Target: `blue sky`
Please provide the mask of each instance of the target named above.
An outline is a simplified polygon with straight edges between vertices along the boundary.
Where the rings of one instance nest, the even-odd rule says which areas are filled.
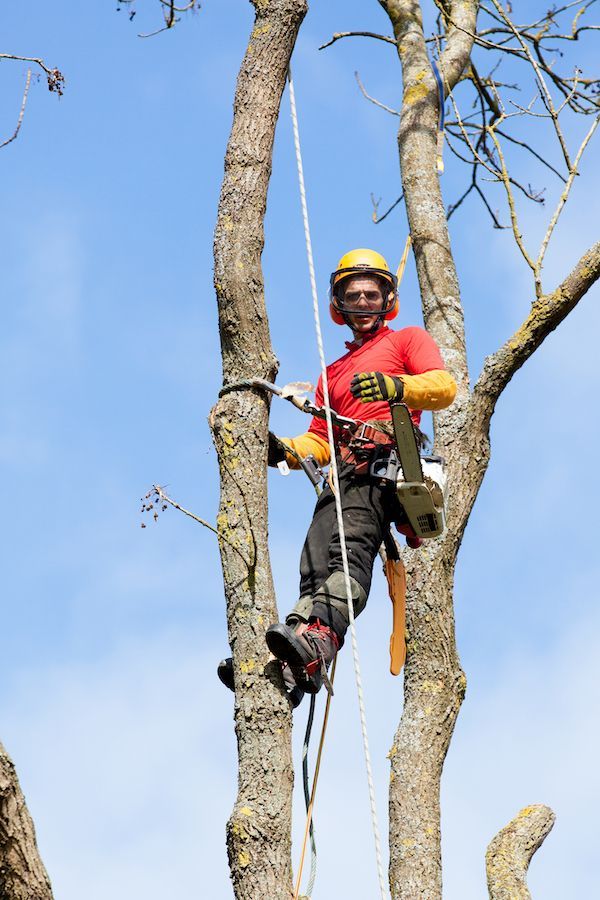
[[[17,764],[57,899],[230,897],[223,831],[236,791],[232,698],[215,679],[215,664],[227,651],[222,584],[214,537],[172,510],[142,531],[138,500],[155,480],[167,484],[174,498],[212,520],[218,504],[217,468],[206,419],[222,382],[212,275],[212,235],[237,70],[252,21],[250,3],[210,0],[172,32],[141,41],[136,32],[156,27],[158,5],[140,0],[134,22],[112,4],[31,1],[2,11],[3,51],[42,57],[65,72],[65,94],[61,101],[34,82],[20,138],[2,151],[2,283],[0,459],[4,470],[4,586],[0,737]],[[445,898],[472,900],[485,895],[484,850],[492,835],[524,805],[544,801],[556,809],[558,824],[531,867],[531,892],[549,899],[591,895],[595,886],[594,808],[598,797],[598,583],[600,571],[595,553],[598,291],[596,287],[510,384],[493,418],[493,459],[461,548],[456,587],[457,635],[469,687],[443,777]],[[389,30],[377,2],[312,4],[293,58],[322,312],[329,273],[344,250],[374,245],[396,265],[406,236],[401,207],[378,227],[371,223],[371,192],[392,203],[400,191],[394,119],[361,98],[352,73],[358,68],[369,92],[394,107],[402,88],[394,53],[383,44],[347,40],[320,54],[316,47],[339,29]],[[376,883],[350,654],[343,656],[316,812],[320,859],[315,896],[375,896]],[[318,369],[286,95],[278,128],[264,254],[267,301],[281,382],[316,379]],[[530,279],[507,232],[492,231],[478,206],[469,200],[451,221],[452,239],[460,275],[473,374],[525,316],[532,296]],[[386,673],[390,604],[380,576],[358,629],[381,820],[385,822],[389,748],[402,706],[402,685]],[[298,556],[314,498],[305,479],[270,474],[271,551],[281,611],[296,600]],[[550,249],[544,283],[553,287],[597,238],[598,149],[592,144]],[[0,126],[5,137],[15,128],[26,65],[1,62]],[[401,323],[421,323],[412,260],[403,285]],[[287,405],[273,404],[272,428],[281,434],[299,433],[307,423]],[[545,209],[522,208],[524,233],[538,241],[553,203]],[[446,155],[445,197],[451,201],[466,177]],[[328,358],[339,355],[345,334],[323,319]],[[350,838],[364,853],[339,865]],[[303,801],[297,793],[298,839]],[[591,59],[591,39],[578,52]],[[306,712],[296,714],[300,738]]]

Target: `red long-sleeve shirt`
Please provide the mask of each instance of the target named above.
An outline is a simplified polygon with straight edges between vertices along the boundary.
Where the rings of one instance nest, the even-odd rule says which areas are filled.
[[[404,385],[404,401],[410,409],[413,422],[419,425],[422,409],[441,409],[451,404],[456,392],[456,385],[453,378],[446,372],[437,344],[423,328],[413,326],[395,331],[384,325],[374,333],[365,336],[361,343],[347,342],[348,352],[327,367],[330,407],[341,415],[364,421],[369,420],[389,421],[391,417],[389,403],[385,401],[362,402],[350,393],[350,384],[354,375],[361,372],[378,371],[388,375],[400,377]],[[313,417],[307,433],[285,441],[302,456],[312,453],[322,465],[328,461],[329,453],[326,421]],[[324,405],[322,378],[319,378],[315,398],[316,406]],[[291,456],[288,460],[293,466],[294,462]]]

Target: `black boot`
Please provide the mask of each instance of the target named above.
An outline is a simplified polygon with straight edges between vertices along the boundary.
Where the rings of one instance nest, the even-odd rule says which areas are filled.
[[[308,628],[300,634],[288,625],[277,623],[268,628],[266,634],[266,642],[272,653],[283,662],[287,663],[297,684],[305,693],[317,693],[325,680],[331,693],[332,691],[327,679],[327,668],[333,659],[341,642],[334,630],[317,620],[309,624]]]
[[[297,685],[288,666],[282,665],[282,672],[288,698],[293,709],[299,705],[304,695],[304,691]],[[234,688],[233,662],[231,657],[222,660],[218,665],[217,672],[219,678],[223,684],[233,692]]]

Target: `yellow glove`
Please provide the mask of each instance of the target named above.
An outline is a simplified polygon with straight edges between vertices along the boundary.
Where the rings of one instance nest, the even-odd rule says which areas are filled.
[[[404,387],[402,379],[375,371],[359,373],[354,376],[350,386],[350,390],[353,396],[363,402],[401,400],[404,392]]]

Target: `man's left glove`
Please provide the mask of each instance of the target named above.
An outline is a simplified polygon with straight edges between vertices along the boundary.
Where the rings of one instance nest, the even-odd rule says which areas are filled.
[[[269,431],[268,438],[268,465],[272,467],[277,467],[277,464],[285,460],[285,450],[283,445],[272,432]]]
[[[384,401],[401,400],[404,392],[404,385],[400,378],[387,375],[377,371],[359,373],[354,376],[350,385],[350,390],[353,396],[363,402]]]

